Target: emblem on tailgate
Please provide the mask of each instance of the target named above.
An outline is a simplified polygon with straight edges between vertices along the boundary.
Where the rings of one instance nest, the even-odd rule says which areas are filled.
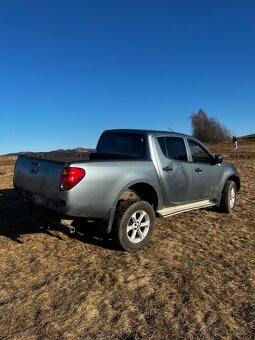
[[[39,170],[41,164],[39,162],[35,161],[32,162],[32,166],[31,173],[33,174],[37,174]]]

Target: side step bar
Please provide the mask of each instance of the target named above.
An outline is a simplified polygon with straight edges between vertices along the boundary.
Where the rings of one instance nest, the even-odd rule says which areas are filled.
[[[203,208],[214,206],[217,204],[209,200],[202,200],[204,201],[199,201],[197,202],[179,205],[162,209],[157,211],[157,213],[158,217],[163,218],[173,215],[188,211],[190,211]]]

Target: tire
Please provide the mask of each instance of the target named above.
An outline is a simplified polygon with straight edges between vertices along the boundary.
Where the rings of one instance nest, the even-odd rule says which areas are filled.
[[[119,246],[123,249],[127,251],[136,251],[141,249],[147,245],[153,233],[155,225],[155,215],[154,211],[152,207],[148,202],[139,200],[140,201],[126,201],[121,203],[117,211],[115,222],[115,240]]]
[[[227,180],[224,187],[222,192],[221,199],[219,207],[220,211],[224,212],[225,213],[230,213],[234,210],[236,203],[236,198],[237,194],[236,185],[233,181],[229,180]]]

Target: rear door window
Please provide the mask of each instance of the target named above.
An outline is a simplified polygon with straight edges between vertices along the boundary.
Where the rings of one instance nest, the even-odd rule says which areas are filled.
[[[187,154],[185,145],[184,141],[182,137],[158,137],[158,141],[162,151],[165,156],[169,158],[181,161],[187,161]]]

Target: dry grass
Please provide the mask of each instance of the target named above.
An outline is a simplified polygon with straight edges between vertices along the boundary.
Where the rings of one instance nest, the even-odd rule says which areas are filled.
[[[235,212],[230,215],[218,213],[212,210],[197,211],[175,216],[167,220],[158,220],[154,236],[148,247],[142,251],[132,254],[116,250],[110,241],[105,241],[98,238],[71,238],[62,232],[46,229],[42,222],[32,222],[27,218],[26,211],[12,188],[13,160],[0,158],[0,337],[4,339],[114,339],[255,339],[255,224],[254,220],[255,186],[254,180],[255,161],[253,157],[235,157],[234,161],[241,175],[242,189],[238,197],[238,204]],[[228,158],[232,156],[231,148],[226,144],[223,154]],[[253,142],[252,148],[239,149],[238,154],[255,151]]]

